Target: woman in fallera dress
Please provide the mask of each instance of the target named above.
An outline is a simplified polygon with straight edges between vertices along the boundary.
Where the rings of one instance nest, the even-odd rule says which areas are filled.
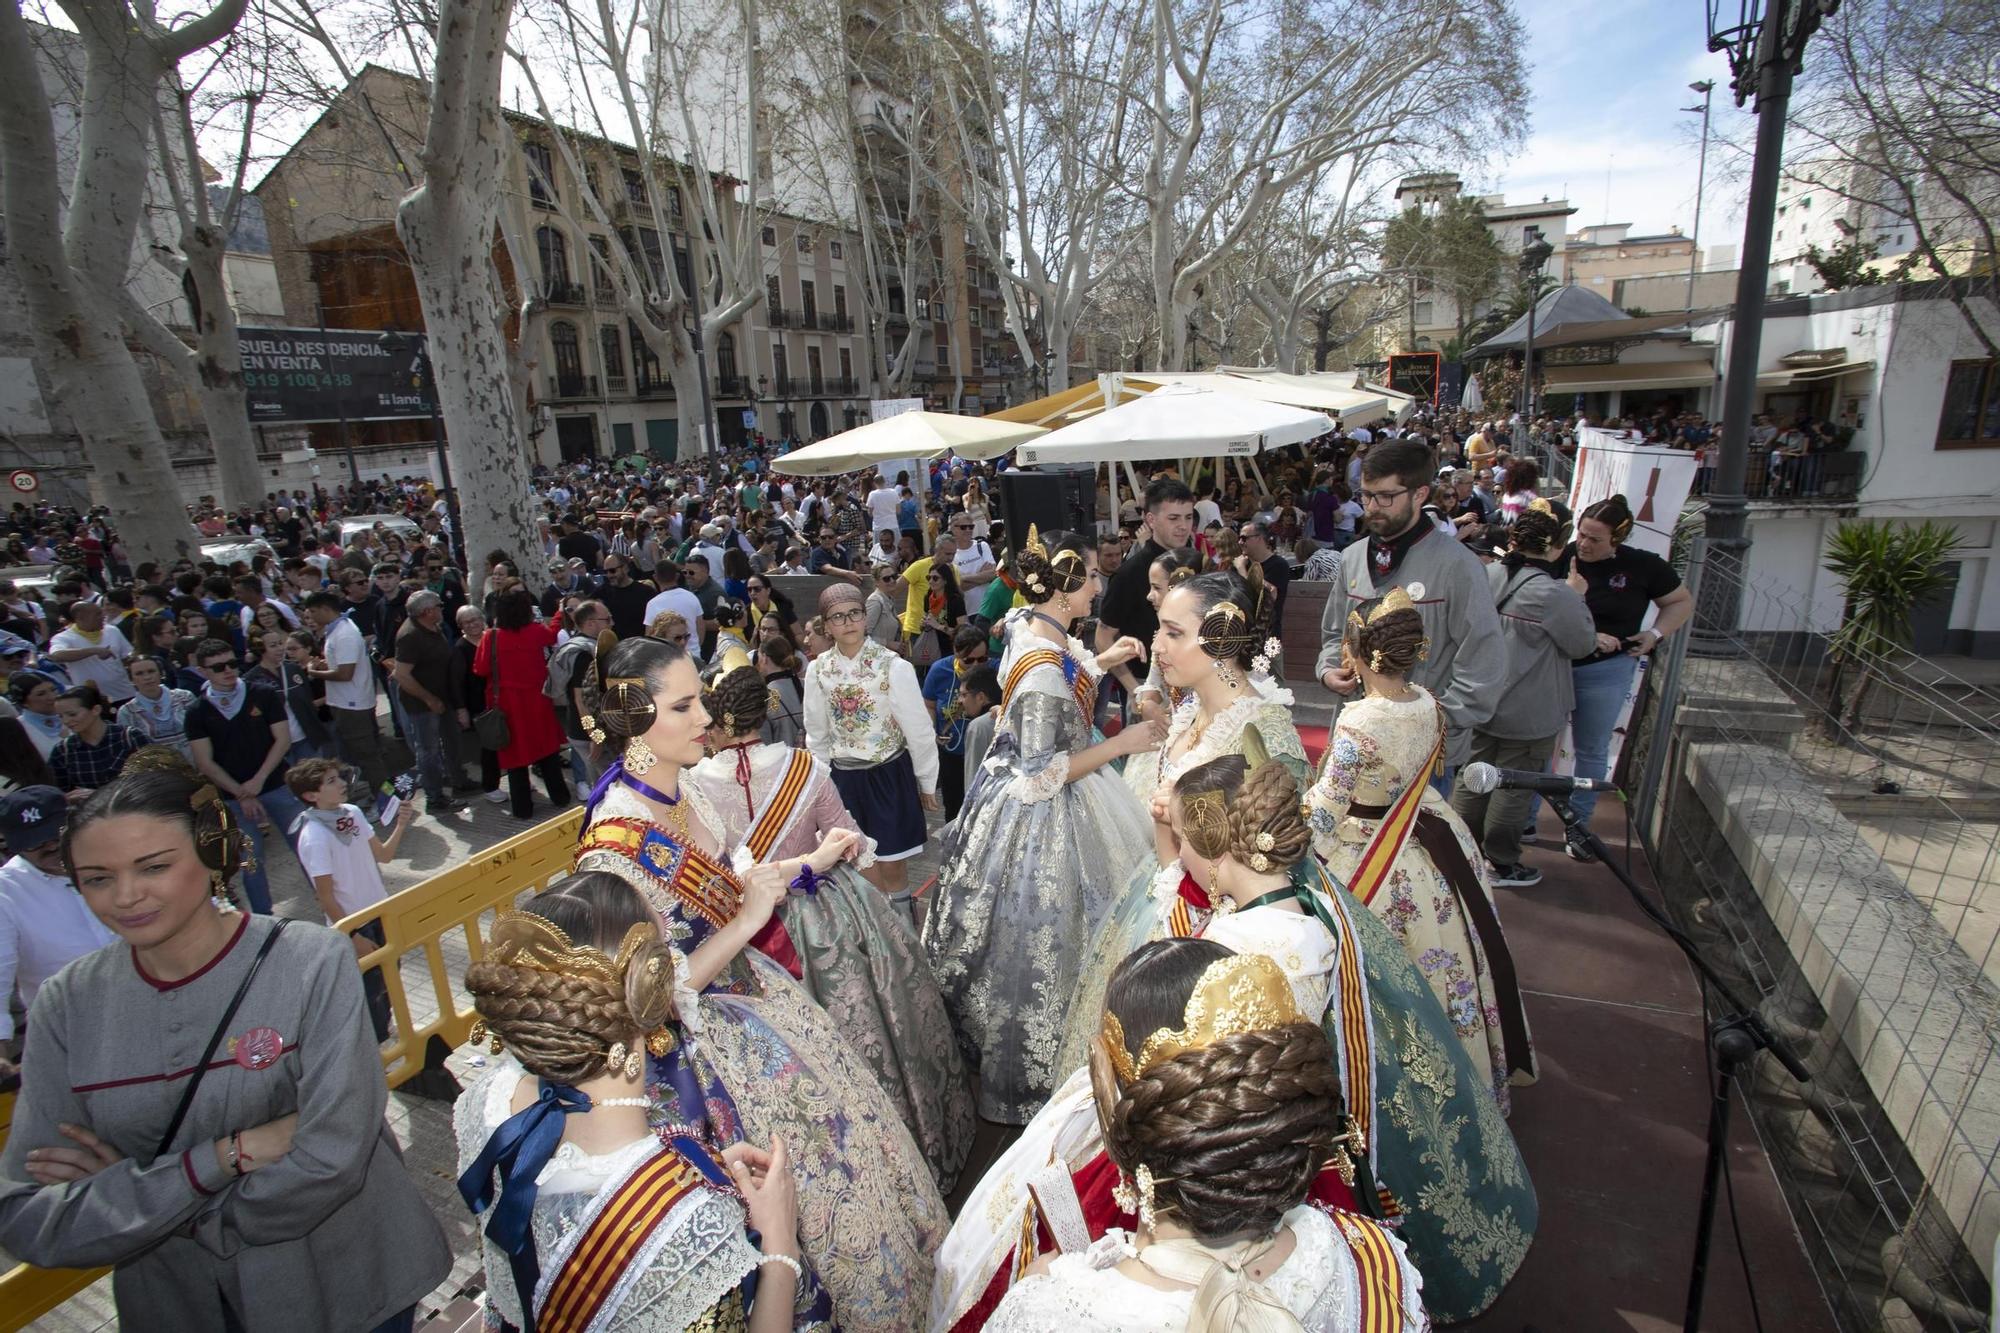
[[[1101,672],[1145,655],[1137,641],[1123,637],[1100,657],[1086,649],[1069,633],[1097,592],[1094,540],[1083,534],[1031,530],[1013,570],[1029,608],[1011,614],[1001,625],[1006,646],[999,670],[1003,693],[990,752],[969,782],[959,818],[946,828],[939,877],[921,937],[961,1038],[977,1060],[980,1116],[1004,1124],[1023,1124],[1037,1111],[1060,1078],[1058,1047],[1084,950],[1132,866],[1151,856],[1151,835],[1145,810],[1108,763],[1156,745],[1164,730],[1158,722],[1136,724],[1110,740],[1094,740],[1091,721]]]
[[[834,828],[811,854],[768,861],[736,875],[717,831],[723,822],[697,785],[681,783],[681,774],[701,761],[709,722],[694,665],[683,650],[658,638],[616,640],[600,640],[585,729],[592,739],[622,750],[593,793],[576,859],[577,870],[605,870],[637,888],[659,919],[664,941],[687,958],[689,985],[700,997],[680,1013],[692,1039],[651,1062],[649,1090],[657,1099],[656,1127],[695,1135],[717,1152],[733,1143],[783,1141],[791,1151],[799,1190],[799,1236],[805,1255],[833,1297],[835,1321],[846,1330],[900,1330],[927,1299],[946,1212],[929,1168],[889,1097],[838,1024],[800,987],[797,953],[775,909],[791,891],[812,893],[820,877],[855,852],[853,831]]]
[[[642,1051],[687,1040],[675,1013],[676,988],[687,960],[664,945],[653,913],[630,885],[611,874],[572,875],[494,922],[483,958],[468,967],[465,982],[479,1017],[473,1036],[506,1052],[468,1086],[454,1106],[462,1196],[482,1221],[488,1312],[514,1328],[598,1328],[626,1333],[794,1333],[831,1328],[831,1302],[802,1262],[797,1235],[797,1200],[786,1144],[732,1144],[718,1154],[690,1134],[660,1135],[649,1126]]]
[[[1482,857],[1461,819],[1431,787],[1428,778],[1442,761],[1445,718],[1435,698],[1406,677],[1428,649],[1419,613],[1404,590],[1396,588],[1366,613],[1350,615],[1342,656],[1364,685],[1365,696],[1340,711],[1319,776],[1306,795],[1316,851],[1358,899],[1392,929],[1442,1005],[1475,1068],[1480,1070],[1504,1115],[1510,1105],[1510,1084],[1532,1083],[1536,1068],[1518,984],[1485,878]]]
[[[1428,1328],[1417,1275],[1396,1239],[1375,1220],[1312,1206],[1306,1198],[1342,1134],[1341,1093],[1326,1036],[1298,1007],[1292,988],[1272,960],[1200,940],[1178,939],[1150,943],[1119,968],[1109,988],[1087,1082],[1089,1110],[1099,1124],[1118,1193],[1134,1214],[1131,1226],[1111,1229],[1084,1248],[1038,1258],[1002,1300],[986,1326],[996,1333],[1144,1333],[1185,1328],[1194,1333],[1419,1333]]]
[[[1296,780],[1284,765],[1222,755],[1180,775],[1170,809],[1177,879],[1184,871],[1189,918],[1168,928],[1272,959],[1289,983],[1302,1010],[1317,1017],[1331,1048],[1345,1118],[1331,1163],[1312,1183],[1311,1198],[1329,1207],[1391,1219],[1425,1282],[1425,1304],[1441,1323],[1469,1319],[1491,1305],[1526,1255],[1537,1221],[1537,1203],[1516,1146],[1482,1079],[1464,1054],[1435,999],[1387,929],[1349,896],[1312,855]],[[972,1191],[940,1256],[932,1327],[972,1333],[1025,1265],[1019,1242],[1032,1234],[1035,1253],[1078,1248],[1114,1225],[1129,1225],[1131,1209],[1114,1200],[1087,1078],[1077,1070]]]
[[[1193,549],[1166,550],[1149,564],[1147,600],[1157,614],[1167,593],[1201,573],[1203,561]],[[1134,694],[1134,704],[1142,717],[1162,717],[1170,721],[1190,691],[1166,682],[1155,643],[1144,682]],[[1128,757],[1123,768],[1125,779],[1142,802],[1149,804],[1160,777],[1161,751],[1151,750]]]
[[[1153,854],[1126,870],[1123,893],[1087,953],[1070,1022],[1066,1025],[1057,1068],[1066,1072],[1084,1064],[1109,974],[1140,944],[1169,933],[1184,877],[1176,862],[1178,842],[1168,824],[1171,797],[1178,778],[1194,766],[1228,754],[1278,760],[1303,783],[1310,766],[1290,715],[1293,694],[1273,681],[1267,670],[1279,647],[1266,628],[1269,594],[1255,565],[1248,580],[1226,571],[1181,580],[1162,595],[1152,657],[1164,685],[1182,694],[1159,757],[1149,807],[1153,823]],[[1185,925],[1187,908],[1178,909]]]
[[[836,829],[852,830],[860,841],[857,857],[832,867],[810,893],[791,892],[778,909],[802,967],[801,985],[840,1023],[845,1036],[875,1073],[918,1142],[942,1190],[950,1190],[971,1147],[976,1127],[969,1079],[936,983],[913,926],[859,871],[873,859],[873,841],[860,835],[824,763],[805,750],[761,740],[771,697],[769,683],[757,668],[739,667],[716,682],[708,702],[715,753],[684,775],[684,783],[698,788],[720,823],[714,830],[739,876],[757,864],[805,855]]]

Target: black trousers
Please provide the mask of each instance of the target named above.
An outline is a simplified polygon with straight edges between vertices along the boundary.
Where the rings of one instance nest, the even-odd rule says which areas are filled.
[[[950,752],[941,745],[939,749],[939,768],[938,787],[947,821],[956,819],[963,805],[966,781],[963,752]]]
[[[557,810],[569,805],[571,796],[565,775],[568,753],[567,747],[537,762],[533,767],[539,774],[548,798]],[[525,818],[532,814],[533,804],[528,767],[506,769],[511,811],[516,817]]]

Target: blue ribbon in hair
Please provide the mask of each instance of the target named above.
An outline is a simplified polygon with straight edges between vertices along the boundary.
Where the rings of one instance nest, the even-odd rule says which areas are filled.
[[[525,1325],[524,1333],[534,1333],[533,1296],[540,1276],[539,1260],[532,1232],[532,1213],[538,1192],[537,1179],[560,1145],[566,1115],[591,1110],[591,1098],[570,1086],[543,1081],[536,1101],[507,1119],[492,1133],[477,1159],[458,1177],[459,1192],[475,1216],[492,1208],[483,1232],[508,1256]],[[498,1178],[498,1201],[495,1205],[495,1174]]]

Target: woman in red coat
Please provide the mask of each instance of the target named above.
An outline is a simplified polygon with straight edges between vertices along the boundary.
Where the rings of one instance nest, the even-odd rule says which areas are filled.
[[[517,818],[529,818],[533,805],[528,770],[532,765],[540,774],[549,799],[558,810],[572,799],[559,755],[566,752],[565,736],[550,700],[542,693],[547,671],[547,657],[557,641],[555,628],[535,622],[533,597],[525,588],[517,586],[499,595],[494,607],[494,626],[482,639],[472,669],[488,682],[488,704],[506,714],[510,733],[509,744],[499,752],[499,761],[507,779],[511,810]]]

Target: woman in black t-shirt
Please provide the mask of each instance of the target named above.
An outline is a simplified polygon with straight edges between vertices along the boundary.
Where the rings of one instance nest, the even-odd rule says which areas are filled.
[[[1693,607],[1691,595],[1667,561],[1653,553],[1624,545],[1634,520],[1624,495],[1614,495],[1584,509],[1577,522],[1577,535],[1566,560],[1568,584],[1584,596],[1597,630],[1596,651],[1573,664],[1575,702],[1572,723],[1576,775],[1595,778],[1607,777],[1610,741],[1640,659],[1689,620]],[[1578,790],[1568,798],[1572,808],[1587,821],[1595,806],[1596,793]],[[1568,851],[1575,859],[1588,859],[1589,853],[1573,841]],[[1641,629],[1649,607],[1658,611],[1653,627]]]

